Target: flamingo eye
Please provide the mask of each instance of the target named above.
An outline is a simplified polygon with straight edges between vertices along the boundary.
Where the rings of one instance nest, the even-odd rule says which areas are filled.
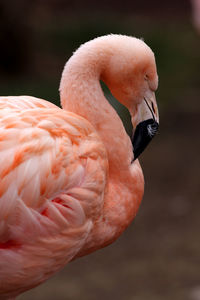
[[[145,81],[148,81],[149,78],[147,74],[146,73],[144,77]]]

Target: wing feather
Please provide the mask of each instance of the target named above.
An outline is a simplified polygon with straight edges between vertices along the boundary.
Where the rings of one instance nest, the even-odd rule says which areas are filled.
[[[104,192],[108,167],[106,151],[101,141],[91,125],[84,119],[72,113],[64,111],[46,101],[32,97],[23,96],[19,97],[0,97],[0,298],[5,295],[15,295],[44,281],[61,268],[77,254],[82,248],[97,218],[101,216],[104,202]]]
[[[81,118],[71,113],[66,112],[52,105],[32,97],[20,97],[20,101],[14,97],[0,97],[0,191],[0,203],[1,207],[0,214],[0,226],[5,228],[5,222],[7,226],[7,235],[13,235],[9,227],[14,224],[19,227],[25,226],[21,219],[26,214],[28,222],[34,225],[40,213],[43,219],[48,218],[62,228],[69,226],[80,226],[86,218],[96,218],[103,206],[103,194],[106,180],[107,160],[105,149],[91,125]],[[29,226],[27,233],[31,237],[38,233],[34,226]],[[5,99],[8,106],[4,109]],[[2,234],[3,240],[6,234]]]

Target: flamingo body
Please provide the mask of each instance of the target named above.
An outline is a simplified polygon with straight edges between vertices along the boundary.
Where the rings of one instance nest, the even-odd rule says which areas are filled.
[[[11,299],[23,292],[42,283],[71,260],[89,253],[112,243],[125,229],[135,216],[143,195],[144,185],[143,175],[138,160],[133,161],[132,143],[115,111],[107,102],[100,88],[99,79],[104,80],[121,102],[129,108],[134,126],[139,122],[141,116],[153,115],[154,120],[158,120],[157,108],[153,93],[157,85],[157,75],[153,53],[142,41],[129,37],[115,35],[97,39],[81,47],[67,64],[63,72],[60,89],[62,109],[47,101],[28,96],[8,97],[0,97],[0,252],[0,299]],[[119,51],[119,43],[123,45],[122,54],[118,53],[119,61],[124,51],[133,52],[137,58],[138,52],[144,51],[144,61],[138,60],[137,68],[131,71],[129,76],[135,75],[134,89],[127,88],[123,80],[122,93],[117,83],[121,75],[129,68],[132,57],[128,56],[127,63],[118,73],[115,63],[106,68],[107,63],[113,61],[115,51]],[[146,107],[141,95],[149,99],[153,110]],[[137,73],[145,72],[138,81]],[[132,81],[128,80],[128,84],[132,85]],[[148,72],[148,81],[145,77]]]
[[[107,169],[107,161],[105,148],[92,126],[84,119],[70,112],[65,111],[46,101],[31,97],[0,97],[0,141],[1,161],[0,172],[1,176],[0,187],[1,203],[0,218],[1,222],[0,263],[0,282],[0,293],[11,295],[13,284],[15,294],[42,282],[73,258],[82,246],[91,228],[93,222],[101,213],[103,202],[103,194]],[[23,288],[21,288],[22,280],[25,280]]]

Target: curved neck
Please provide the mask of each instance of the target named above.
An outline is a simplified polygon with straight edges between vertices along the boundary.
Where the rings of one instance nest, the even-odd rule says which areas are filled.
[[[109,51],[106,55],[101,53],[93,54],[92,50],[89,56],[87,51],[79,49],[67,63],[63,72],[60,88],[61,98],[61,103],[63,108],[69,111],[71,111],[87,119],[94,127],[100,136],[107,150],[109,162],[109,169],[123,168],[123,164],[129,165],[132,158],[132,146],[129,138],[119,117],[115,111],[104,96],[101,86],[99,82],[105,67],[109,59]]]
[[[61,102],[63,108],[67,110],[75,113],[87,119],[94,127],[99,135],[107,150],[109,165],[109,179],[104,196],[104,205],[102,218],[97,221],[88,237],[85,245],[77,256],[81,256],[91,252],[108,244],[115,240],[128,225],[136,213],[143,194],[143,178],[141,169],[138,162],[131,165],[131,161],[133,157],[131,142],[118,115],[104,96],[99,81],[103,76],[112,54],[112,51],[107,44],[106,51],[103,45],[90,44],[90,42],[80,47],[67,63],[63,72],[60,86]]]

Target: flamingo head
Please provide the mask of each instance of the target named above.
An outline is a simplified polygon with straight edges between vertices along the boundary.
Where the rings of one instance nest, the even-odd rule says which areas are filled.
[[[158,79],[154,54],[150,48],[141,40],[136,38],[125,36],[118,36],[115,39],[110,50],[111,53],[110,58],[106,65],[101,78],[106,84],[115,98],[129,109],[132,118],[132,122],[134,130],[132,140],[134,155],[134,160],[139,156],[155,135],[158,129],[159,119],[158,111],[155,94],[158,84]]]

